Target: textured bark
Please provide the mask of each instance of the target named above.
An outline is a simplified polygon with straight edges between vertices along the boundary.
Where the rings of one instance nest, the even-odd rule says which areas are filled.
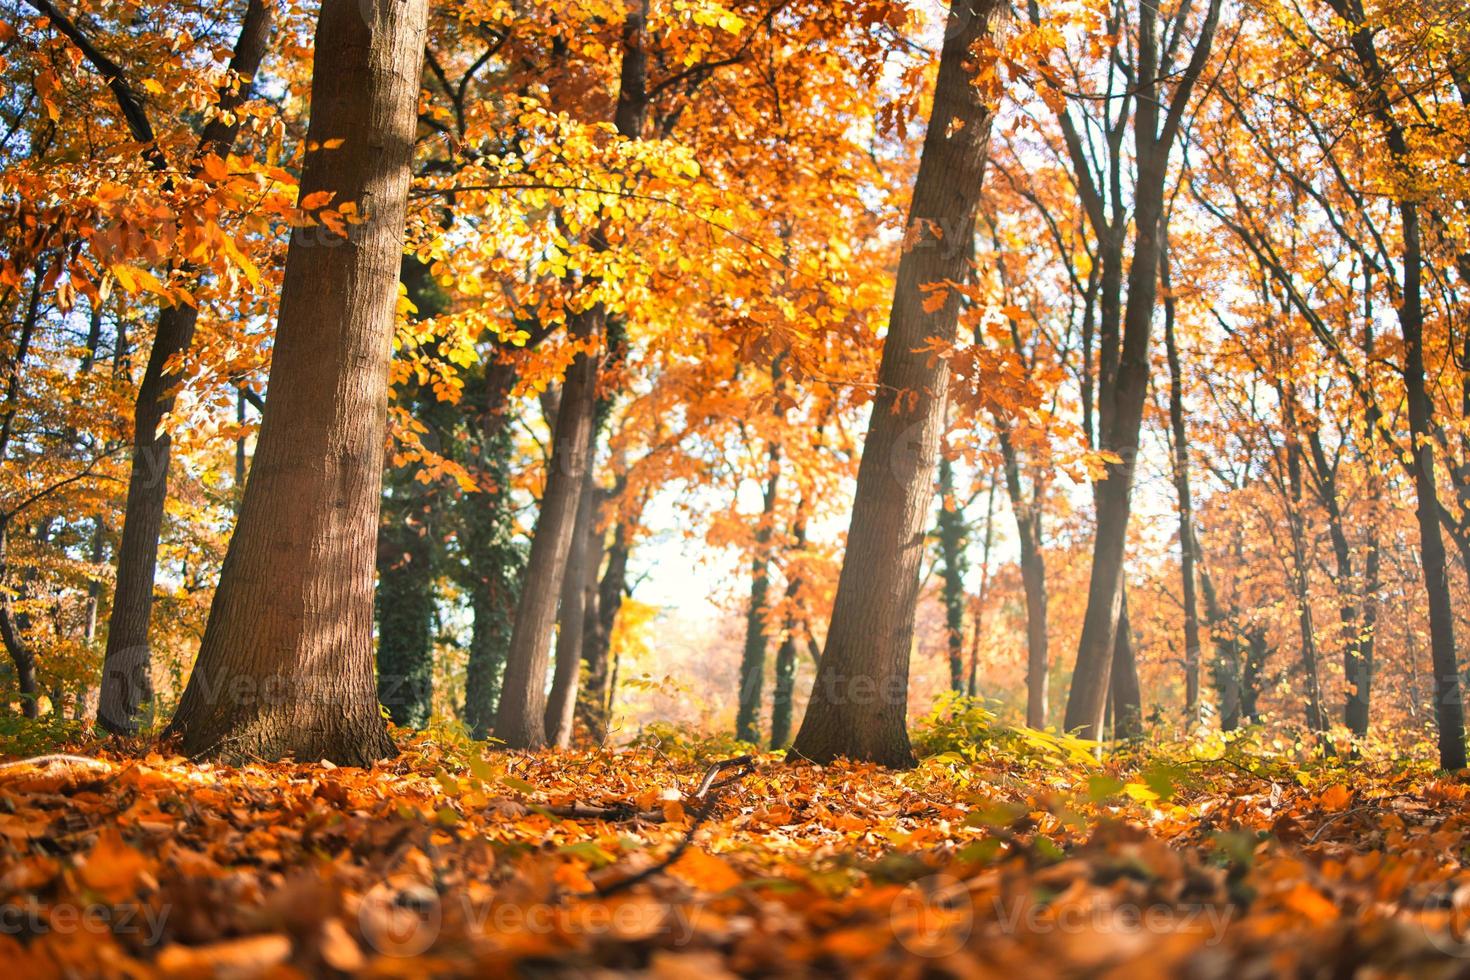
[[[595,579],[597,569],[592,564],[591,528],[596,519],[595,506],[596,488],[589,465],[578,504],[572,540],[562,585],[553,680],[545,711],[544,724],[549,743],[554,747],[566,748],[571,742],[582,660],[582,649],[587,608],[586,591],[589,574]]]
[[[953,342],[960,297],[951,290],[935,310],[926,312],[924,285],[967,279],[992,117],[984,96],[975,88],[966,56],[976,42],[990,33],[992,18],[1002,9],[997,0],[956,0],[951,4],[934,97],[907,224],[916,239],[900,259],[888,330],[878,374],[878,385],[861,462],[850,528],[832,618],[808,709],[793,747],[796,754],[823,763],[845,756],[895,767],[914,765],[906,724],[908,678],[916,600],[948,380],[946,363],[916,351],[930,338]]]
[[[159,311],[153,343],[135,403],[133,449],[120,543],[117,549],[116,583],[109,621],[97,721],[105,730],[124,735],[137,731],[139,709],[153,698],[149,636],[157,560],[171,457],[171,438],[159,428],[173,408],[179,380],[176,363],[192,343],[199,311],[191,306],[165,306]],[[229,111],[248,98],[256,72],[265,53],[271,29],[273,5],[263,0],[248,3],[230,65],[239,86],[220,91],[219,108]],[[231,117],[218,117],[203,130],[192,171],[196,173],[204,154],[227,154],[237,137],[239,122]]]
[[[355,202],[367,219],[345,240],[293,239],[288,250],[267,402],[239,521],[230,543],[195,667],[171,726],[188,754],[273,760],[287,756],[363,766],[394,752],[377,705],[373,665],[373,565],[383,469],[391,343],[427,16],[427,0],[382,0],[371,7],[352,0],[324,0],[317,24],[308,140],[319,145],[342,139],[337,149],[307,151],[300,192],[330,192],[338,202]]]
[[[557,412],[549,471],[532,539],[532,544],[507,656],[504,680],[495,725],[495,737],[511,749],[538,749],[546,747],[545,713],[547,700],[546,677],[559,597],[575,530],[576,515],[590,462],[596,395],[598,356],[580,353],[567,371]],[[605,313],[600,306],[576,315],[571,325],[572,337],[579,343],[599,343]]]
[[[1123,588],[1123,567],[1143,409],[1150,377],[1150,343],[1159,272],[1160,235],[1168,161],[1183,114],[1212,45],[1221,2],[1212,0],[1188,65],[1181,73],[1165,117],[1161,111],[1157,9],[1145,0],[1139,4],[1137,108],[1134,117],[1135,153],[1138,171],[1134,192],[1135,235],[1117,372],[1109,390],[1100,389],[1101,447],[1117,455],[1121,462],[1108,465],[1108,477],[1097,489],[1097,525],[1087,603],[1064,727],[1085,737],[1097,737],[1103,726]]]

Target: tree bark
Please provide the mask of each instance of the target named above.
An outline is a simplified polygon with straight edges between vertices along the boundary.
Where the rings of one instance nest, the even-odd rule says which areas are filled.
[[[158,429],[173,408],[180,379],[176,362],[191,346],[199,311],[188,305],[163,307],[159,312],[154,340],[135,403],[133,449],[121,536],[117,550],[116,581],[107,634],[97,720],[102,729],[126,736],[137,731],[140,708],[153,698],[149,636],[157,560],[171,456],[171,437]],[[203,130],[191,173],[197,173],[205,154],[224,155],[232,149],[240,123],[230,113],[249,96],[256,73],[266,51],[271,28],[273,5],[265,0],[249,0],[229,67],[237,85],[220,90],[219,115]]]
[[[330,192],[337,203],[355,202],[366,219],[347,239],[323,242],[294,237],[288,251],[266,408],[237,526],[232,536],[198,658],[171,727],[188,755],[277,760],[284,756],[364,766],[395,751],[378,710],[373,665],[373,564],[381,494],[392,334],[427,20],[427,0],[382,0],[369,6],[353,0],[323,0],[317,25],[308,139],[319,147],[342,140],[340,147],[306,152],[300,193]]]
[[[544,724],[550,744],[557,748],[567,748],[571,742],[581,666],[586,611],[586,590],[589,573],[595,582],[597,568],[592,565],[591,529],[596,520],[594,503],[596,492],[592,467],[588,466],[578,505],[575,524],[562,586],[553,680],[545,712]]]
[[[566,373],[553,436],[553,450],[507,656],[505,673],[495,726],[495,736],[509,749],[539,749],[547,747],[545,723],[550,640],[575,529],[576,515],[590,462],[596,400],[598,355],[580,352]],[[606,311],[599,305],[575,315],[569,326],[573,340],[579,344],[599,344]]]
[[[967,279],[993,112],[973,82],[968,52],[991,31],[991,20],[1003,9],[997,0],[956,0],[951,5],[934,98],[907,223],[913,242],[900,260],[873,408],[859,473],[849,534],[831,622],[809,705],[793,748],[797,755],[823,763],[844,756],[894,767],[910,767],[914,762],[906,726],[908,676],[920,566],[933,491],[935,464],[948,383],[947,364],[917,350],[930,338],[953,342],[960,297],[951,289],[933,311],[926,311],[925,286]]]

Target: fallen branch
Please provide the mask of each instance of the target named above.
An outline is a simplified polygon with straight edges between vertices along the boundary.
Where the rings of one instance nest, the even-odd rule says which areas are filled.
[[[693,811],[693,818],[688,829],[681,839],[663,860],[629,876],[596,887],[595,895],[604,897],[624,891],[665,871],[680,859],[692,843],[696,831],[713,812],[718,791],[742,779],[755,770],[754,758],[747,755],[715,763],[708,768],[692,799],[705,803]],[[720,774],[736,768],[735,774],[716,781]]]

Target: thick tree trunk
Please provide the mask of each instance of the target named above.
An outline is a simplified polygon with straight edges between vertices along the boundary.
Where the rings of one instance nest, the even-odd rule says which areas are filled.
[[[794,745],[795,754],[823,763],[845,756],[900,768],[914,764],[906,726],[908,676],[919,575],[934,484],[934,471],[948,383],[947,365],[917,350],[930,338],[953,342],[960,297],[951,290],[930,313],[924,286],[967,279],[993,112],[973,82],[967,55],[976,42],[991,33],[991,20],[1002,10],[997,0],[956,0],[951,5],[934,98],[907,224],[913,241],[900,259],[892,308],[858,480],[849,535],[827,639],[808,709]]]
[[[763,700],[764,678],[767,648],[767,622],[769,583],[770,547],[779,484],[780,450],[773,442],[768,449],[768,472],[763,494],[763,508],[757,524],[751,568],[751,585],[746,614],[745,636],[739,675],[738,706],[736,722],[736,737],[746,742],[759,743],[761,738],[759,718]]]
[[[562,585],[553,680],[545,712],[544,724],[549,742],[553,747],[566,748],[571,742],[582,660],[585,620],[587,611],[586,590],[589,573],[595,582],[597,568],[593,564],[591,530],[597,518],[595,511],[596,486],[592,477],[592,467],[588,466],[578,505],[575,525]]]
[[[372,634],[374,551],[381,497],[391,343],[427,18],[427,0],[382,0],[369,6],[353,0],[323,0],[317,26],[308,139],[317,146],[343,141],[338,148],[307,151],[300,193],[330,192],[338,203],[354,202],[366,219],[345,242],[292,241],[288,250],[266,409],[237,527],[230,543],[196,665],[170,728],[188,754],[275,760],[285,756],[363,766],[394,752],[376,703]]]
[[[565,377],[553,437],[553,449],[510,643],[494,735],[509,749],[540,749],[547,746],[545,719],[547,699],[546,676],[549,663],[551,635],[575,530],[576,516],[591,459],[599,355],[583,353],[577,355]],[[605,312],[600,305],[575,315],[569,328],[577,344],[600,343]]]
[[[192,306],[164,306],[159,312],[154,340],[135,405],[133,448],[121,536],[117,551],[116,583],[109,621],[97,722],[109,732],[126,735],[137,732],[139,711],[153,696],[149,636],[159,541],[167,496],[171,449],[171,437],[158,429],[173,408],[179,377],[175,362],[191,345],[199,312]],[[206,154],[226,155],[235,142],[240,122],[229,112],[248,98],[270,35],[273,5],[263,0],[248,2],[230,65],[238,87],[220,91],[220,114],[202,131],[193,171]]]

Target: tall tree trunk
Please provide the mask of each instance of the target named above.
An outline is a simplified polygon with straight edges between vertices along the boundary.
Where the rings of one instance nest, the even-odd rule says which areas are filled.
[[[376,598],[378,696],[395,724],[421,729],[431,720],[433,695],[433,660],[437,619],[435,595],[436,487],[419,481],[414,466],[387,468],[384,481],[384,495],[378,533],[377,560],[378,583]],[[429,266],[414,256],[403,257],[400,278],[420,320],[440,315],[447,307],[446,298],[434,281]],[[421,386],[413,385],[398,396],[414,406],[419,422],[445,446],[453,422],[445,403]]]
[[[496,724],[496,736],[510,749],[537,749],[545,747],[546,674],[551,632],[573,534],[576,513],[594,443],[599,357],[596,353],[579,353],[566,375],[553,436],[553,452],[514,624]],[[640,139],[647,110],[646,55],[643,45],[647,0],[637,0],[626,13],[622,29],[622,62],[614,126],[623,137]],[[600,303],[570,318],[569,333],[577,343],[595,349],[601,343],[607,319],[606,308]],[[601,232],[594,232],[590,244],[594,251],[605,251],[608,246]]]
[[[1211,48],[1221,2],[1212,0],[1188,65],[1182,72],[1166,111],[1160,96],[1157,8],[1145,0],[1139,4],[1138,30],[1137,107],[1133,121],[1138,175],[1134,190],[1135,235],[1117,373],[1110,396],[1101,396],[1101,448],[1116,454],[1120,462],[1108,465],[1108,477],[1097,490],[1097,523],[1088,599],[1064,725],[1087,738],[1100,734],[1106,706],[1123,589],[1123,567],[1140,430],[1150,375],[1150,343],[1159,272],[1160,236],[1168,162],[1182,117]]]
[[[939,492],[941,500],[936,529],[942,564],[942,600],[945,613],[946,641],[951,691],[963,695],[965,688],[964,641],[964,618],[966,599],[964,577],[966,569],[964,552],[966,531],[963,513],[955,499],[953,463],[942,449],[939,461]]]
[[[1422,297],[1423,260],[1418,202],[1406,194],[1413,181],[1410,173],[1403,173],[1397,202],[1402,228],[1402,299],[1397,313],[1405,347],[1403,370],[1414,464],[1415,508],[1421,541],[1421,563],[1428,607],[1440,767],[1454,772],[1466,767],[1464,709],[1454,637],[1454,621],[1445,550],[1439,525],[1440,505],[1435,473],[1433,404],[1428,392],[1425,360]],[[1381,128],[1388,150],[1397,166],[1408,169],[1414,166],[1404,130],[1393,114],[1393,95],[1388,71],[1377,52],[1373,29],[1367,24],[1360,0],[1328,0],[1329,6],[1348,24],[1350,46],[1362,71],[1360,85],[1367,99],[1369,112]]]
[[[947,365],[917,350],[931,337],[950,344],[955,336],[959,296],[950,290],[930,313],[924,286],[967,279],[993,112],[973,82],[968,56],[974,44],[991,33],[991,20],[1003,10],[998,0],[956,0],[951,4],[934,97],[907,224],[916,240],[900,259],[893,302],[858,479],[849,534],[831,622],[808,709],[794,744],[795,754],[823,763],[845,756],[895,767],[911,767],[913,758],[906,726],[908,676],[920,566],[933,491],[935,463],[948,383]]]
[[[597,588],[596,615],[587,618],[583,654],[587,667],[587,680],[579,695],[577,709],[583,725],[596,741],[604,741],[609,733],[610,673],[609,655],[613,628],[627,590],[627,570],[631,551],[630,540],[631,530],[626,522],[620,522],[614,530],[612,544],[608,551],[606,569]]]
[[[763,699],[764,677],[767,647],[767,622],[769,583],[770,548],[777,497],[781,459],[779,446],[773,442],[768,449],[768,472],[763,494],[763,506],[756,530],[751,568],[751,586],[747,609],[745,637],[740,666],[736,738],[756,744],[761,740],[759,717]]]
[[[1175,332],[1177,304],[1172,289],[1166,228],[1161,235],[1163,242],[1160,259],[1161,286],[1164,293],[1164,334],[1170,378],[1169,399],[1169,414],[1174,453],[1173,468],[1178,508],[1184,626],[1186,695],[1185,702],[1186,725],[1192,728],[1200,722],[1201,660],[1201,638],[1196,590],[1196,560],[1188,445],[1184,418],[1182,366]]]
[[[174,406],[179,377],[176,362],[191,345],[199,312],[191,305],[165,306],[159,311],[154,340],[135,405],[133,451],[120,541],[117,550],[116,582],[109,621],[98,710],[98,725],[115,734],[129,735],[137,731],[139,710],[153,695],[149,633],[159,543],[166,500],[172,439],[159,428]],[[249,97],[256,72],[266,51],[271,28],[273,5],[265,0],[249,0],[229,68],[235,82],[219,91],[219,114],[203,130],[190,174],[196,174],[206,154],[226,155],[234,145],[240,122],[232,111]]]
[[[997,420],[1007,491],[1017,526],[1019,555],[1027,619],[1027,726],[1038,730],[1046,727],[1049,696],[1049,641],[1048,602],[1042,522],[1039,503],[1034,494],[1028,501],[1022,482],[1019,459],[1007,423]]]
[[[591,530],[596,520],[595,507],[596,485],[593,479],[593,468],[589,464],[579,501],[575,524],[562,586],[553,680],[545,712],[544,724],[549,742],[553,747],[566,748],[571,741],[582,659],[585,619],[587,608],[585,593],[589,576],[595,581],[597,569],[593,564]],[[598,548],[596,558],[602,557]]]
[[[974,699],[978,693],[978,666],[980,646],[983,634],[983,612],[988,596],[990,581],[991,555],[993,544],[993,526],[995,495],[997,480],[992,472],[989,483],[982,549],[981,581],[975,600],[972,637],[967,688],[967,695]],[[1041,716],[1044,722],[1046,710],[1046,698],[1043,692]],[[1031,678],[1028,673],[1028,717],[1030,716],[1029,695]]]
[[[547,700],[546,677],[549,661],[551,635],[575,530],[576,515],[590,462],[596,399],[598,355],[583,352],[576,356],[565,377],[553,437],[553,450],[513,628],[494,733],[508,749],[540,749],[546,747],[545,715]],[[568,327],[577,344],[599,344],[606,312],[600,305],[575,315]]]
[[[301,181],[302,196],[328,191],[338,203],[353,202],[368,219],[334,247],[296,237],[288,249],[267,402],[239,521],[230,542],[198,659],[170,728],[188,754],[273,760],[286,756],[363,766],[394,752],[376,703],[372,636],[374,549],[380,508],[392,333],[427,20],[427,0],[385,0],[368,6],[353,0],[323,0],[316,30],[309,139],[317,147],[344,140],[338,148],[307,151]]]
[[[472,738],[483,739],[490,734],[498,707],[501,684],[526,562],[525,548],[515,539],[515,521],[510,492],[510,463],[515,444],[505,405],[516,377],[513,366],[494,360],[486,366],[484,398],[479,418],[476,468],[482,485],[479,493],[465,495],[458,501],[466,540],[465,583],[470,594],[473,623],[466,668],[465,721]]]

